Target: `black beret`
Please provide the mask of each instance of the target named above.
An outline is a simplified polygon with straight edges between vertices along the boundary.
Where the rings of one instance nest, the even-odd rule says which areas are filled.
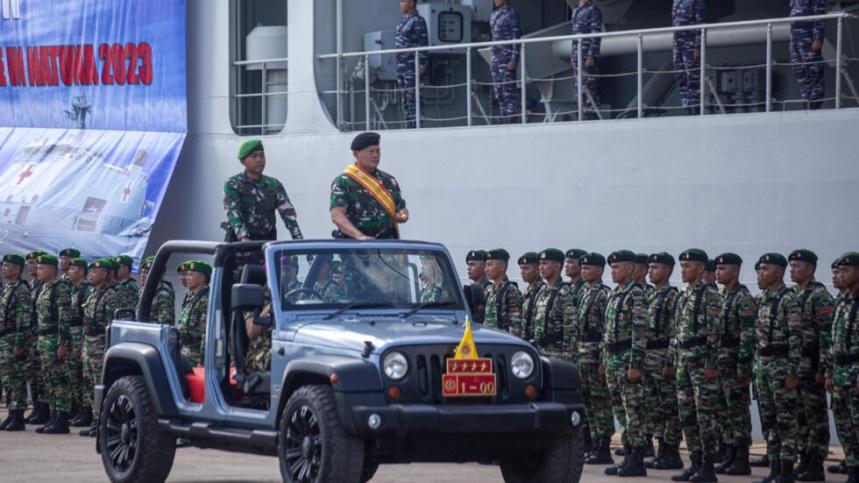
[[[635,263],[637,264],[641,264],[645,265],[649,264],[649,255],[643,253],[640,253],[636,254],[636,259]]]
[[[653,253],[649,258],[649,263],[654,263],[666,265],[672,267],[675,265],[675,260],[673,256],[665,252]]]
[[[813,252],[809,250],[805,249],[798,249],[790,253],[788,257],[788,261],[800,261],[810,263],[816,265],[818,260],[818,256]]]
[[[840,262],[841,258],[839,257],[834,260],[833,261],[831,265],[831,269],[833,269],[833,270],[839,267]]]
[[[608,258],[608,263],[611,264],[622,262],[636,263],[636,257],[635,253],[629,250],[619,250],[610,254]]]
[[[715,272],[716,266],[715,260],[711,259],[710,259],[706,262],[705,267],[705,271],[710,272]]]
[[[680,261],[688,261],[705,263],[705,264],[709,261],[709,257],[704,250],[692,248],[685,251],[679,256]]]
[[[859,253],[855,252],[848,252],[841,256],[838,260],[838,267],[859,267]]]
[[[528,252],[519,257],[518,262],[519,265],[536,264],[538,263],[538,254],[535,252]]]
[[[351,150],[355,151],[359,151],[367,148],[371,146],[379,145],[380,137],[379,133],[369,132],[365,132],[356,136],[353,140],[351,144]]]
[[[740,256],[736,254],[732,253],[724,253],[720,255],[715,259],[716,265],[732,265],[741,266],[743,262]]]
[[[782,255],[778,253],[767,253],[760,257],[759,264],[766,264],[775,265],[779,266],[783,268],[787,267],[788,263],[787,259]]]
[[[568,250],[565,254],[565,258],[578,261],[581,257],[589,253],[581,249],[575,248]]]
[[[565,258],[565,254],[561,250],[552,248],[548,248],[539,253],[539,260],[546,260],[553,261],[564,262]]]
[[[579,259],[579,264],[582,266],[595,266],[604,267],[606,264],[606,260],[604,256],[596,252],[592,252],[584,255]]]
[[[487,260],[499,260],[507,262],[510,258],[509,254],[506,250],[502,249],[495,249],[487,252],[485,259]]]
[[[466,263],[473,261],[478,261],[482,262],[486,260],[486,252],[483,250],[471,250],[467,255],[466,259]]]

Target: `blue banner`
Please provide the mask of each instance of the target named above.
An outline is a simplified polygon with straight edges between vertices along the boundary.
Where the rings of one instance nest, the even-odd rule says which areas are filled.
[[[181,0],[0,0],[0,185],[0,252],[23,252],[39,249],[54,253],[67,246],[80,249],[86,258],[127,254],[139,260],[143,253],[187,131],[185,64],[185,2]]]

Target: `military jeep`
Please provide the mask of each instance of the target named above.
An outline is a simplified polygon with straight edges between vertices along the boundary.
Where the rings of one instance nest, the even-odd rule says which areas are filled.
[[[115,320],[108,329],[102,378],[96,386],[96,406],[99,410],[97,448],[108,476],[114,482],[163,482],[171,471],[178,440],[190,446],[277,456],[284,482],[363,482],[371,480],[380,464],[419,462],[475,462],[500,465],[505,482],[578,482],[582,471],[584,410],[579,375],[573,363],[541,356],[531,344],[501,331],[473,325],[474,354],[456,353],[463,338],[474,286],[461,287],[448,251],[439,244],[421,242],[328,240],[255,243],[168,242],[159,249],[134,317],[135,321]],[[181,354],[182,341],[176,327],[147,323],[156,285],[170,263],[192,257],[212,260],[203,367],[190,367]],[[250,328],[261,328],[270,335],[271,349],[248,357]],[[270,355],[270,365],[261,368],[247,361]]]

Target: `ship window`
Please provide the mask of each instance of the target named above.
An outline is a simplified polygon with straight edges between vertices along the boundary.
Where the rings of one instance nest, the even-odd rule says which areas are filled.
[[[274,134],[282,131],[286,121],[287,103],[287,0],[230,0],[231,29],[231,48],[230,104],[231,124],[235,134],[248,135]]]

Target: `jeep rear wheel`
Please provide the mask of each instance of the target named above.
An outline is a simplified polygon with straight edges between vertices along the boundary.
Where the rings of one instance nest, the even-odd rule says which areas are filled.
[[[341,425],[333,389],[329,386],[312,385],[301,387],[292,394],[281,416],[279,433],[278,452],[281,474],[284,481],[291,483],[359,483],[362,474],[364,445],[362,440],[346,434]]]
[[[139,376],[126,376],[117,380],[108,391],[100,413],[98,426],[99,448],[103,465],[111,482],[129,483],[142,482],[164,482],[171,470],[175,454],[175,437],[160,430],[155,409],[143,378]]]
[[[553,439],[545,450],[533,454],[525,457],[513,457],[501,461],[501,470],[505,483],[530,483],[534,482],[571,483],[579,483],[584,463],[584,444],[581,428],[576,428],[572,434]]]

